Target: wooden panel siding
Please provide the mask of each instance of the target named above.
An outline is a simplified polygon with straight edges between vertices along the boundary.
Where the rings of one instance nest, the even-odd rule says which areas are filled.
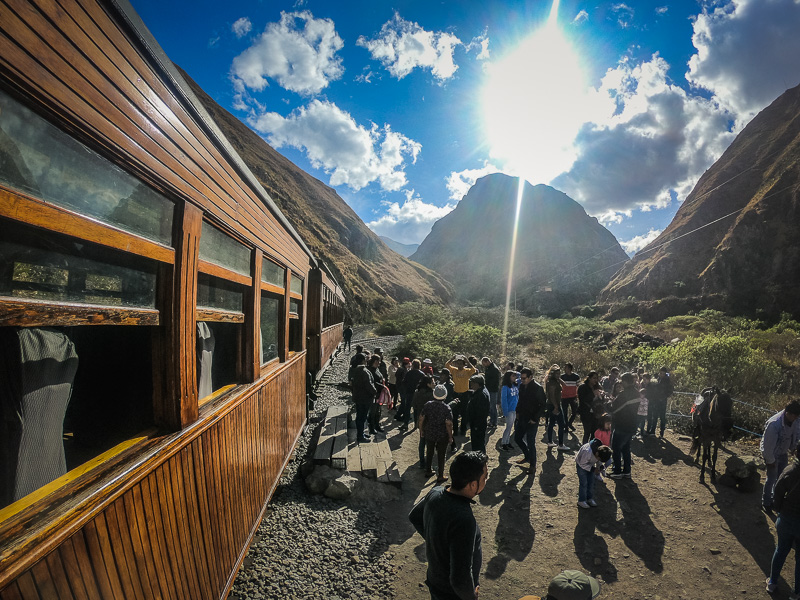
[[[322,332],[321,353],[321,357],[323,365],[330,359],[339,344],[343,338],[343,323],[339,323],[326,328]]]
[[[141,50],[142,44],[126,23],[120,23],[95,0],[0,0],[0,73],[7,84],[27,97],[26,101],[83,141],[168,195],[190,201],[215,217],[216,222],[286,262],[299,273],[305,273],[310,263],[307,254],[249,183],[230,162],[198,116],[187,111],[184,98],[170,72]]]
[[[88,505],[72,505],[72,514],[31,537],[25,530],[26,521],[34,520],[41,507],[37,505],[0,525],[0,598],[50,599],[83,598],[223,598],[227,593],[305,421],[305,353],[295,353],[289,363],[281,365],[232,400],[207,406],[197,423],[183,432],[151,441],[147,453],[137,452],[126,470],[134,476],[105,478],[104,493],[93,493]],[[49,497],[37,504],[46,506]]]

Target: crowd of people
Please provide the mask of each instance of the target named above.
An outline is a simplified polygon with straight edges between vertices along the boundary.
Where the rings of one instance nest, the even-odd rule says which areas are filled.
[[[543,424],[548,451],[574,451],[578,484],[577,506],[582,510],[597,506],[593,492],[595,483],[605,478],[628,479],[632,478],[631,442],[635,437],[664,436],[668,401],[675,388],[666,366],[653,375],[640,368],[622,373],[616,366],[606,375],[591,370],[582,380],[570,363],[551,365],[538,383],[531,368],[508,361],[502,370],[490,357],[455,355],[437,372],[430,359],[393,358],[386,364],[381,347],[368,354],[358,345],[348,374],[356,407],[356,424],[359,444],[369,440],[369,435],[381,431],[382,410],[394,411],[401,432],[407,432],[411,423],[419,433],[418,449],[419,465],[427,478],[437,476],[437,485],[449,481],[444,469],[448,453],[460,450],[455,435],[469,436],[470,451],[457,454],[450,467],[450,486],[435,487],[412,511],[409,518],[425,539],[429,564],[427,582],[433,598],[477,598],[480,557],[480,534],[468,503],[485,485],[487,466],[486,434],[504,421],[499,451],[507,454],[518,448],[522,455],[516,462],[520,467],[534,473],[536,465],[536,439]],[[778,540],[766,586],[769,593],[776,591],[778,577],[791,547],[800,543],[800,463],[786,469],[791,454],[800,458],[800,402],[794,400],[767,421],[761,447],[767,470],[762,499],[763,510],[775,518]],[[594,580],[576,570],[557,575],[545,599],[592,598],[598,594]],[[467,525],[455,529],[467,536],[462,540],[451,540],[435,532],[460,518]],[[438,572],[445,547],[464,550],[464,560],[447,564],[447,571]],[[566,432],[576,432],[576,420],[583,426],[581,446],[570,448]],[[800,554],[796,556],[796,586],[790,598],[800,600]],[[463,577],[454,576],[456,566],[467,571]],[[455,590],[455,580],[465,589]]]

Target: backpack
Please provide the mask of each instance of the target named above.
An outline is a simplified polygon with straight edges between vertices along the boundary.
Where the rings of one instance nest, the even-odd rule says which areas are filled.
[[[388,388],[384,384],[379,392],[378,399],[378,404],[382,406],[389,406],[391,403],[391,394]]]

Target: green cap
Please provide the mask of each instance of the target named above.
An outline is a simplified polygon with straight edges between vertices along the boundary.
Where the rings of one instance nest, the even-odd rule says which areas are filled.
[[[594,578],[589,576],[578,570],[566,570],[553,578],[548,588],[548,598],[552,600],[590,600],[596,597],[600,591],[600,583]]]

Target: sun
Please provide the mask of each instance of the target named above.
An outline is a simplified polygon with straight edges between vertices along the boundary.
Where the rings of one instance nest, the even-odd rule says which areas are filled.
[[[491,158],[503,165],[506,172],[522,176],[532,183],[548,182],[560,173],[568,169],[576,158],[573,142],[582,124],[586,121],[587,91],[586,79],[579,57],[557,24],[558,0],[555,0],[550,15],[545,25],[524,39],[513,51],[487,67],[482,97],[483,124]]]

